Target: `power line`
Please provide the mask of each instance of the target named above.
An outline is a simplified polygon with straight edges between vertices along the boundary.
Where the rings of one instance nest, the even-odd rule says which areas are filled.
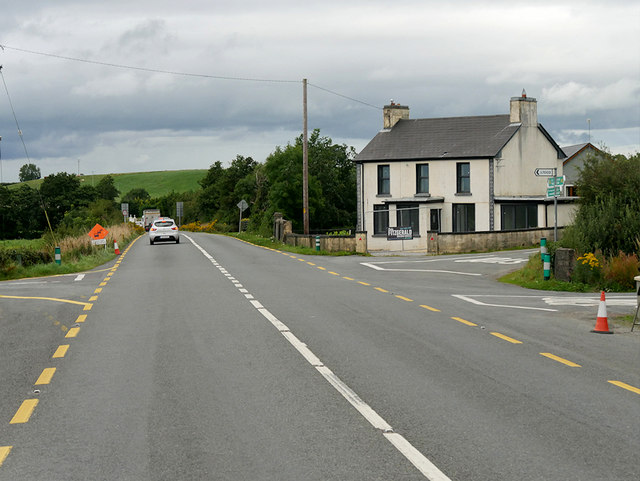
[[[30,160],[20,127],[18,121],[9,93],[4,77],[2,70],[2,65],[0,65],[0,76],[2,77],[2,81],[7,95],[10,107],[11,108],[16,125],[19,137],[20,137],[25,153],[27,159],[30,163]]]
[[[185,72],[148,68],[129,65],[106,62],[67,56],[12,47],[5,45],[0,45],[0,48],[5,49],[13,50],[25,53],[84,63],[99,65],[116,68],[134,70],[154,73],[158,73],[181,76],[226,80],[256,82],[285,83],[300,83],[300,80],[269,79],[223,76]]]
[[[343,98],[349,100],[362,104],[366,106],[374,108],[378,110],[382,110],[382,108],[378,106],[344,95],[330,90],[326,88],[310,83],[308,85],[312,86],[318,89],[326,92]]]
[[[0,48],[26,53],[65,60],[79,62],[116,68],[133,70],[146,72],[166,74],[180,76],[204,78],[235,81],[257,82],[266,83],[300,83],[301,80],[276,79],[255,78],[215,75],[185,72],[150,68],[121,64],[79,58],[68,56],[19,48],[0,44]],[[308,85],[333,95],[370,107],[380,110],[381,107],[339,93],[312,83],[308,83]]]

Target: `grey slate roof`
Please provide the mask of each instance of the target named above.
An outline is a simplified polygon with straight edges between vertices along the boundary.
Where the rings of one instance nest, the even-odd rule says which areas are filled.
[[[568,159],[572,157],[582,150],[586,147],[590,145],[589,143],[583,143],[579,144],[562,147],[563,152],[566,154],[566,158]]]
[[[392,129],[380,131],[356,157],[355,162],[416,159],[479,158],[495,157],[520,127],[521,123],[510,123],[510,115],[494,115],[492,116],[478,116],[424,119],[401,119]]]

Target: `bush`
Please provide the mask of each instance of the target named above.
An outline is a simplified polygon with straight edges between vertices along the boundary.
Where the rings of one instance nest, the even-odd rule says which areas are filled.
[[[634,277],[639,274],[638,270],[640,266],[640,262],[637,255],[633,254],[625,254],[620,251],[617,256],[609,258],[603,267],[603,273],[607,290],[616,291],[624,291],[633,290],[635,286]]]

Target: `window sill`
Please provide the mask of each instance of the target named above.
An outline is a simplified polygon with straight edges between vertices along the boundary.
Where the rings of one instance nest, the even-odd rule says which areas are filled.
[[[431,197],[431,194],[429,193],[417,193],[413,196],[416,197]]]
[[[458,192],[460,193],[455,193],[455,196],[472,196],[472,193],[468,192]]]
[[[377,194],[376,197],[379,198],[388,198],[392,197],[391,194]]]

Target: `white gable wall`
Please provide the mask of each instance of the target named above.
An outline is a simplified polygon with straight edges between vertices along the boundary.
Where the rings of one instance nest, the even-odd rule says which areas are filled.
[[[521,127],[503,149],[501,157],[495,160],[495,169],[494,192],[496,197],[507,196],[546,196],[547,177],[535,177],[534,172],[536,168],[551,168],[556,167],[558,171],[558,176],[562,176],[562,161],[558,159],[557,151],[549,141],[537,127]]]

